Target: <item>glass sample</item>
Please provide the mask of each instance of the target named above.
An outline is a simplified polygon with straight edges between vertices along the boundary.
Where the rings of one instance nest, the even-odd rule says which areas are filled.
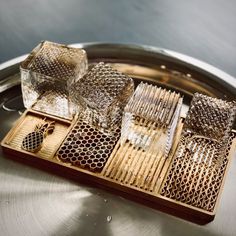
[[[184,124],[182,136],[185,137],[189,137],[187,143],[188,141],[189,145],[192,143],[196,143],[195,148],[186,147],[189,151],[193,153],[193,159],[195,159],[204,152],[202,149],[204,145],[208,146],[210,142],[212,146],[212,155],[210,163],[214,162],[217,164],[221,165],[222,158],[226,149],[236,114],[236,108],[235,103],[226,101],[219,99],[210,97],[199,93],[195,93],[191,103],[191,105]],[[201,151],[197,150],[201,148]]]
[[[236,113],[236,107],[235,103],[226,101],[219,99],[210,97],[199,93],[195,93],[191,103],[191,105],[184,124],[184,130],[193,134],[202,136],[206,138],[214,140],[218,142],[222,145],[226,144],[232,128]]]
[[[73,88],[72,95],[72,99],[74,103],[78,113],[82,114],[89,123],[96,127],[104,132],[110,132],[118,126],[120,126],[120,123],[123,110],[133,92],[134,88],[133,79],[122,73],[119,72],[108,65],[101,62],[93,67],[86,75],[77,82]]]
[[[75,112],[73,105],[70,98],[71,89],[74,83],[86,73],[88,65],[86,52],[84,50],[50,42],[44,41],[35,48],[21,65],[21,79],[23,100],[25,108],[30,108],[53,115],[65,118],[71,119]]]
[[[171,148],[177,125],[179,120],[182,103],[182,99],[179,93],[172,92],[155,86],[144,83],[140,83],[128,103],[124,110],[124,114],[122,122],[121,137],[121,143],[124,144],[127,140],[132,144],[150,152],[158,152],[163,153],[164,156],[167,156]]]
[[[225,173],[228,162],[228,158],[232,143],[232,142],[236,135],[231,132],[236,113],[236,105],[232,102],[227,102],[219,99],[196,93],[193,98],[184,124],[179,145],[168,172],[160,193],[164,196],[198,208],[212,212],[214,210],[216,202]]]

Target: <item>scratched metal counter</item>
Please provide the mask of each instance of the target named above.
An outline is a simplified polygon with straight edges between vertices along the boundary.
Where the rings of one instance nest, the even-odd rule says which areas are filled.
[[[236,213],[235,197],[236,193],[236,160],[232,161],[216,216],[214,221],[204,226],[200,226],[139,204],[96,188],[89,187],[46,172],[35,168],[24,165],[7,158],[0,150],[0,235],[107,235],[214,235],[235,235],[236,229],[235,223]],[[236,98],[236,87],[234,78],[223,72],[202,62],[175,52],[146,46],[114,44],[76,44],[75,47],[83,47],[87,51],[90,63],[104,61],[108,62],[118,69],[132,76],[137,83],[142,80],[181,92],[184,96],[184,106],[182,112],[183,117],[186,113],[189,102],[193,93],[198,91],[212,96],[231,100]],[[0,139],[4,137],[13,124],[17,120],[24,109],[21,96],[19,70],[19,64],[26,56],[22,56],[0,65],[0,124],[1,128]]]

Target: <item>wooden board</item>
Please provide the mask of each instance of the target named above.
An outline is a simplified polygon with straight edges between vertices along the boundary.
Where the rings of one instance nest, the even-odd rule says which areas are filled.
[[[152,155],[146,154],[142,150],[136,149],[129,144],[120,145],[118,141],[101,172],[95,172],[61,161],[57,155],[57,151],[70,132],[77,121],[76,117],[72,122],[31,110],[27,110],[12,128],[1,143],[4,152],[8,153],[8,156],[20,161],[22,161],[51,172],[89,184],[97,186],[119,194],[136,201],[180,217],[197,223],[204,224],[214,219],[214,218],[226,175],[229,168],[230,161],[233,155],[236,144],[235,138],[232,142],[231,148],[227,154],[227,161],[220,183],[220,188],[217,194],[213,210],[209,211],[165,196],[161,191],[171,167],[174,163],[176,151],[179,141],[183,124],[183,120],[180,121],[176,133],[176,137],[169,156],[165,159],[161,156],[161,153],[156,153]],[[33,130],[36,124],[45,117],[50,121],[55,120],[55,129],[53,133],[47,136],[42,149],[36,153],[32,153],[25,151],[21,148],[21,142],[25,135]]]

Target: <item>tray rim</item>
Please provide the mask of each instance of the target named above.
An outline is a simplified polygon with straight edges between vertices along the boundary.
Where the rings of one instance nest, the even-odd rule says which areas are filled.
[[[174,60],[180,63],[184,63],[188,66],[201,71],[202,73],[206,73],[216,78],[213,79],[219,82],[223,82],[225,87],[229,89],[236,97],[236,78],[225,72],[207,63],[193,57],[174,51],[167,49],[151,46],[139,44],[117,43],[95,42],[86,42],[82,43],[69,44],[68,46],[70,46],[87,50],[98,49],[111,49],[132,51],[136,53],[140,53],[152,55],[158,55],[168,59]],[[4,73],[6,69],[9,73],[10,68],[17,66],[29,55],[24,53],[24,55],[17,57],[7,61],[0,64],[0,73]],[[20,80],[14,82],[12,87],[19,84]],[[0,77],[0,85],[2,79]]]

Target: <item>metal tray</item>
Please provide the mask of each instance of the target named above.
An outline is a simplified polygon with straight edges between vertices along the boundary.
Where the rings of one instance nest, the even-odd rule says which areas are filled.
[[[80,232],[86,235],[97,233],[103,235],[118,234],[155,234],[161,230],[166,234],[171,233],[168,228],[163,228],[167,221],[172,223],[172,227],[177,228],[188,223],[146,208],[97,189],[82,186],[26,166],[21,165],[4,158],[1,152],[0,165],[0,194],[0,203],[2,220],[0,224],[3,229],[3,235],[12,235],[20,232],[33,235],[44,234],[67,235],[76,234]],[[137,81],[142,80],[175,90],[180,91],[184,96],[184,108],[182,112],[183,117],[186,112],[193,92],[200,92],[213,96],[231,100],[236,98],[236,91],[235,80],[230,76],[204,63],[180,54],[166,50],[144,46],[104,44],[76,44],[75,47],[83,47],[87,51],[90,63],[101,61],[112,63],[114,67],[130,75]],[[0,90],[1,96],[0,100],[1,108],[0,112],[1,130],[1,140],[24,109],[22,104],[19,75],[19,64],[25,56],[16,59],[0,65]],[[219,212],[214,222],[207,227],[213,230],[215,222],[223,224],[223,218]],[[235,215],[231,206],[228,210],[232,213],[232,220]],[[221,208],[225,206],[222,198]],[[139,228],[142,222],[144,227]],[[194,230],[194,226],[188,230]]]

